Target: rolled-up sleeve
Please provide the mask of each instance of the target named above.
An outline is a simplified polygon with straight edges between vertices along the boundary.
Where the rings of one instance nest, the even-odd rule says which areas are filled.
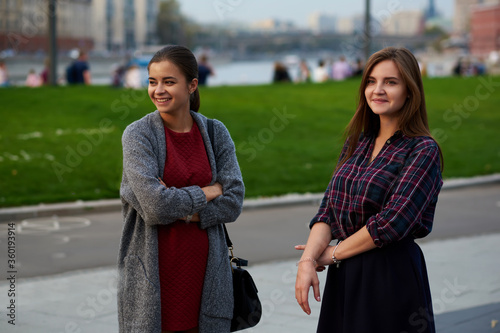
[[[185,216],[196,213],[206,206],[206,196],[199,186],[192,186],[180,188],[172,187],[168,188],[161,184],[157,178],[160,172],[158,164],[158,153],[155,149],[154,137],[145,133],[143,129],[136,126],[129,126],[124,132],[122,137],[123,153],[123,175],[120,193],[122,200],[133,207],[142,217],[147,225],[167,224]]]
[[[426,236],[431,230],[438,195],[442,185],[439,150],[437,145],[433,140],[429,139],[420,143],[408,156],[401,171],[393,185],[393,190],[383,208],[379,213],[372,216],[366,221],[366,226],[376,246],[381,247],[386,244],[402,239],[411,234],[418,238]]]
[[[220,122],[214,119],[214,142],[210,143],[215,146],[216,175],[217,173],[216,181],[222,185],[223,191],[222,195],[209,202],[203,209],[199,211],[200,221],[200,227],[204,229],[220,223],[234,222],[240,214],[242,209],[245,190],[243,181],[235,150],[235,146],[227,128]]]
[[[332,189],[334,179],[332,178],[329,183],[325,192],[319,208],[317,213],[310,222],[309,227],[312,228],[314,224],[318,222],[322,222],[326,223],[331,226],[331,223],[333,219],[333,212],[330,208],[329,205],[332,193],[331,189]],[[347,139],[344,144],[338,159],[337,164],[340,162],[345,155],[347,151],[349,141]]]
[[[331,187],[331,182],[330,182],[325,192],[319,208],[317,213],[312,219],[309,225],[311,229],[315,223],[321,222],[328,223],[326,224],[331,225],[332,216],[332,212],[328,207],[330,199]]]

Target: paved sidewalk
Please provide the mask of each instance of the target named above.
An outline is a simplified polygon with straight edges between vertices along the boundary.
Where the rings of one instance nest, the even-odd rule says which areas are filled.
[[[117,332],[116,285],[116,266],[97,269],[75,271],[57,275],[0,282],[0,332],[45,333],[100,333]],[[420,244],[426,257],[438,333],[500,333],[500,232],[495,234],[453,239],[428,241]],[[301,311],[294,298],[294,287],[296,270],[295,261],[277,261],[248,267],[257,285],[264,310],[263,318],[256,327],[244,332],[269,333],[281,332],[292,333],[315,332],[320,305],[310,297],[312,315],[308,316]],[[119,200],[83,202],[0,209],[0,223],[27,217],[67,212],[76,213],[89,210],[102,211],[119,208]],[[316,202],[322,198],[321,194],[292,195],[276,198],[246,200],[244,210],[276,205],[281,206],[307,202]],[[500,174],[494,175],[445,181],[444,189],[483,184],[500,181]],[[11,292],[15,292],[15,326],[9,324],[10,304]],[[326,273],[320,273],[322,288]],[[5,261],[2,266],[7,271]]]
[[[491,325],[500,320],[500,233],[466,238],[426,242],[421,245],[427,261],[436,318],[437,331],[441,333],[488,333],[500,332],[500,321],[493,329]],[[15,282],[16,295],[15,326],[8,324],[9,318],[7,314],[9,282],[1,281],[0,286],[0,332],[75,333],[84,333],[117,332],[116,285],[116,271],[114,267],[82,271],[77,271],[53,276],[20,280]],[[257,284],[264,311],[262,321],[255,327],[244,332],[269,333],[281,332],[294,333],[315,332],[320,305],[311,298],[312,315],[308,316],[301,311],[294,298],[294,287],[296,270],[295,261],[279,261],[248,267]],[[326,274],[320,273],[322,286]]]
[[[121,207],[121,199],[104,199],[102,200],[85,201],[79,200],[73,202],[69,202],[50,204],[43,204],[28,206],[5,208],[0,208],[0,223],[29,218],[47,216],[88,213],[89,211],[96,212],[120,211]],[[318,193],[292,194],[287,195],[252,199],[245,199],[242,210],[255,209],[276,206],[282,206],[309,203],[319,204],[323,197],[323,193]],[[469,178],[460,178],[445,180],[443,186],[442,190],[452,189],[461,187],[482,185],[500,182],[500,174],[491,174],[491,175],[471,177]]]

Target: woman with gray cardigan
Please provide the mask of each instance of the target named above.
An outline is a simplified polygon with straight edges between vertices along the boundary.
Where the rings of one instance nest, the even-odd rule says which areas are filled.
[[[212,143],[207,132],[207,118],[197,112],[200,104],[198,88],[196,59],[189,49],[179,46],[168,46],[155,53],[148,66],[149,78],[148,93],[157,110],[128,126],[123,134],[123,173],[120,193],[123,209],[124,224],[119,253],[118,311],[120,332],[183,332],[218,333],[229,332],[233,309],[232,279],[227,247],[222,224],[235,221],[241,211],[244,194],[244,186],[236,157],[234,144],[227,129],[220,121],[214,120],[214,135]]]

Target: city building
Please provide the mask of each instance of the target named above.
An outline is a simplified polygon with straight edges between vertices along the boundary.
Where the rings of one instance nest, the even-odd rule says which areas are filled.
[[[445,32],[449,34],[453,32],[453,23],[451,18],[440,16],[436,16],[438,17],[430,18],[426,19],[425,24],[425,29],[431,29],[438,28]]]
[[[493,51],[500,51],[500,5],[482,5],[478,5],[471,7],[470,33],[469,46],[471,54],[481,57],[486,57]]]
[[[296,30],[295,25],[291,22],[274,19],[265,19],[267,20],[262,20],[254,22],[250,25],[251,30],[259,31],[264,32],[288,32]]]
[[[48,23],[48,1],[38,0],[0,0],[0,49],[7,50],[12,50],[16,52],[35,52],[47,49]],[[93,47],[93,38],[91,26],[91,0],[67,0],[57,2],[57,25],[58,44],[61,50],[77,47],[89,49]]]
[[[435,18],[439,16],[440,16],[435,6],[435,1],[433,0],[429,0],[428,6],[426,7],[425,12],[425,16],[426,20]]]
[[[317,32],[335,32],[337,29],[337,20],[335,16],[321,13],[322,12],[317,12],[312,14],[308,17],[308,21],[309,27],[312,31]]]
[[[351,18],[354,31],[364,31],[365,27],[365,15],[363,14],[359,14],[355,15]],[[372,29],[371,30],[372,35],[375,35],[380,33],[379,29],[376,23],[375,25],[371,25]],[[371,21],[374,22],[380,22],[373,16],[371,16]]]
[[[470,30],[471,6],[476,5],[500,5],[500,0],[455,0],[455,12],[453,18],[453,30],[455,34],[459,35],[463,35],[467,34]]]
[[[450,14],[450,17],[442,15],[437,9],[435,5],[435,0],[429,0],[428,4],[424,11],[425,19],[425,29],[428,30],[435,29],[437,28],[447,33],[453,33],[453,23],[451,17],[451,12],[446,14]]]
[[[389,35],[410,36],[419,35],[423,33],[425,20],[423,12],[415,10],[413,11],[402,11],[396,12],[387,19],[383,24],[383,29],[385,34]]]
[[[5,34],[10,31],[21,31],[21,20],[19,19],[21,16],[23,8],[22,1],[4,0],[0,0],[0,34]]]
[[[95,48],[96,51],[120,51],[136,49],[156,43],[156,20],[160,0],[102,0],[100,1],[93,1],[93,21]]]
[[[350,34],[354,32],[354,22],[352,18],[346,17],[341,17],[337,20],[336,25],[336,30],[338,33],[345,34]]]
[[[59,51],[65,51],[75,48],[98,51],[125,51],[139,48],[156,43],[156,18],[158,13],[160,0],[65,0],[56,2],[56,21],[58,44]],[[0,50],[12,49],[16,52],[29,52],[46,51],[48,43],[48,0],[0,0]]]
[[[364,31],[365,19],[365,15],[360,14],[349,17],[342,17],[337,20],[336,25],[336,31],[341,34],[350,34]],[[376,29],[373,29],[372,32],[375,35],[380,33],[380,25],[375,24],[371,27],[376,27]],[[372,22],[379,22],[376,17],[371,17]]]

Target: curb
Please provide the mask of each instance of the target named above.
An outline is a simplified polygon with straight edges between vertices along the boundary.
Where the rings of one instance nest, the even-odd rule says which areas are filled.
[[[33,206],[25,206],[0,209],[0,223],[16,221],[29,218],[44,217],[56,215],[75,214],[109,212],[121,211],[121,199],[109,199],[107,200],[84,201],[80,200],[75,202],[51,204],[41,204]],[[246,199],[243,204],[243,210],[258,209],[278,207],[302,204],[319,204],[323,197],[323,193],[307,193],[305,194],[289,194],[282,196],[251,199]],[[445,179],[442,190],[450,190],[463,187],[478,186],[500,182],[500,174],[491,174],[493,175],[470,177],[472,178],[461,178],[446,180]]]

